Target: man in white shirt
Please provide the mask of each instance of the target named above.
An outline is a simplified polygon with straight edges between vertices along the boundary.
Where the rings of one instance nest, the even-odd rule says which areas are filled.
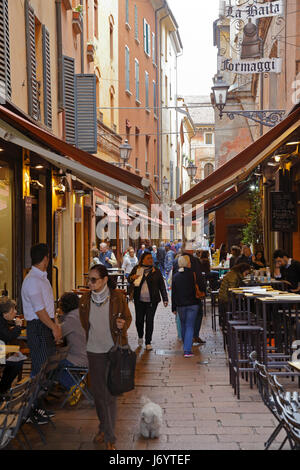
[[[23,281],[21,293],[24,316],[27,322],[27,339],[31,354],[32,366],[32,377],[38,374],[42,366],[51,355],[55,354],[56,348],[55,343],[61,339],[61,332],[59,327],[55,322],[55,312],[53,292],[51,285],[47,277],[47,270],[49,262],[49,247],[45,244],[39,244],[31,247],[32,268]]]

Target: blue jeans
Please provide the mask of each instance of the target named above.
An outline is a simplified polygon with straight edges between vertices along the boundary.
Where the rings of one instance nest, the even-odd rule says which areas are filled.
[[[202,302],[200,301],[199,305],[199,309],[196,318],[194,328],[194,338],[198,338],[200,334],[200,331],[202,323],[203,315],[203,311]]]
[[[61,361],[59,365],[62,369],[59,373],[58,378],[60,384],[68,390],[70,390],[71,387],[75,385],[75,383],[71,377],[63,368],[69,366],[75,366],[71,362],[66,359],[65,359]]]
[[[199,308],[199,304],[195,305],[178,307],[177,308],[181,323],[181,331],[182,333],[184,353],[186,354],[191,353],[192,349],[193,340],[195,323]]]

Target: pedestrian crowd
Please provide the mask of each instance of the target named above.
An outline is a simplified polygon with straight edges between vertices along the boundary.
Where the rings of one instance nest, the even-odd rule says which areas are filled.
[[[98,444],[104,443],[109,450],[115,449],[116,397],[112,395],[107,385],[109,365],[109,352],[117,344],[124,346],[128,345],[127,332],[133,318],[125,294],[116,288],[114,277],[110,275],[110,269],[119,266],[116,256],[108,244],[103,242],[91,251],[91,262],[87,280],[88,288],[80,297],[74,292],[65,292],[59,300],[56,313],[52,286],[48,280],[49,250],[47,244],[38,244],[31,248],[32,267],[24,279],[21,292],[22,309],[27,328],[27,339],[31,362],[31,378],[37,375],[48,358],[54,354],[57,346],[63,342],[69,346],[67,358],[63,360],[58,380],[62,389],[70,392],[70,406],[77,404],[82,392],[63,368],[69,366],[88,367],[91,388],[99,421],[99,429],[93,441]],[[228,265],[221,280],[217,270],[212,268],[212,258],[215,254],[214,246],[203,249],[190,250],[180,241],[162,242],[157,246],[146,240],[136,252],[135,247],[129,247],[124,254],[121,266],[128,283],[128,296],[133,301],[139,349],[145,345],[145,351],[151,351],[157,306],[162,301],[165,308],[170,306],[176,323],[178,339],[182,342],[182,351],[185,358],[193,357],[193,347],[205,345],[205,340],[200,337],[205,299],[208,289],[219,291],[219,315],[226,315],[229,299],[229,289],[243,285],[244,278],[252,271],[267,268],[263,251],[258,250],[253,254],[249,246],[233,246],[228,254],[225,244],[221,245],[217,255],[221,267]],[[0,341],[10,345],[20,339],[23,321],[18,315],[15,301],[3,297],[0,301]],[[276,250],[274,254],[275,277],[285,282],[289,290],[300,293],[300,262],[292,259],[286,251]],[[16,352],[7,359],[0,382],[0,396],[4,397],[22,368],[26,356]],[[37,401],[34,412],[36,421],[41,424],[48,422],[51,413]]]

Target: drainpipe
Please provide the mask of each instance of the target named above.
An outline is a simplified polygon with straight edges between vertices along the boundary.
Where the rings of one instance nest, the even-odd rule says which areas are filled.
[[[82,26],[81,39],[80,37],[81,41],[81,74],[84,74],[84,30]],[[83,0],[80,0],[80,4],[82,7],[83,10],[84,2]]]
[[[157,163],[158,185],[158,190],[162,196],[162,189],[161,164],[161,140],[162,136],[160,135],[161,109],[160,111],[161,95],[161,85],[159,76],[161,67],[160,68],[161,54],[161,29],[158,30],[158,13],[166,7],[166,1],[164,0],[163,6],[155,10],[155,19],[156,57],[156,66],[157,64],[156,74],[157,97],[156,97],[158,109],[157,118]],[[159,49],[158,46],[158,36],[159,38]],[[159,51],[159,57],[158,54],[158,49]]]
[[[63,60],[62,58],[63,54],[62,49],[62,20],[61,11],[62,5],[61,0],[55,0],[56,12],[56,18],[57,40],[57,52],[58,70],[57,74],[58,82],[58,108],[59,112],[63,111],[63,74],[62,69],[63,65],[62,64]]]
[[[160,191],[162,195],[163,193],[163,187],[162,180],[163,182],[162,173],[162,119],[160,119],[159,127],[160,131],[160,166],[161,170],[160,187]],[[168,17],[169,13],[159,19],[159,29],[160,33],[161,33],[161,29],[162,21]],[[160,35],[160,39],[159,56],[161,62],[162,43],[161,38],[161,34]],[[164,4],[162,8],[160,9],[162,9],[166,8],[167,12],[168,10],[169,12],[168,7],[166,0],[164,0]],[[160,108],[161,108],[161,92],[160,93],[160,98],[159,102]],[[163,111],[162,109],[161,109],[161,116]],[[161,86],[160,85],[160,90],[161,90]],[[160,66],[160,70],[161,72],[161,68]]]

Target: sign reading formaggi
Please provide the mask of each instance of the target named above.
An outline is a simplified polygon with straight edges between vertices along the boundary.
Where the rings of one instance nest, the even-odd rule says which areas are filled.
[[[282,60],[279,58],[273,58],[254,60],[240,60],[224,59],[219,56],[218,59],[219,63],[219,67],[218,69],[222,72],[227,71],[239,74],[271,73],[269,72],[277,73],[281,73]]]
[[[261,4],[257,4],[237,6],[226,6],[225,13],[226,18],[237,19],[245,19],[245,17],[249,19],[257,19],[267,17],[282,15],[284,11],[284,7],[283,0],[271,2]]]

